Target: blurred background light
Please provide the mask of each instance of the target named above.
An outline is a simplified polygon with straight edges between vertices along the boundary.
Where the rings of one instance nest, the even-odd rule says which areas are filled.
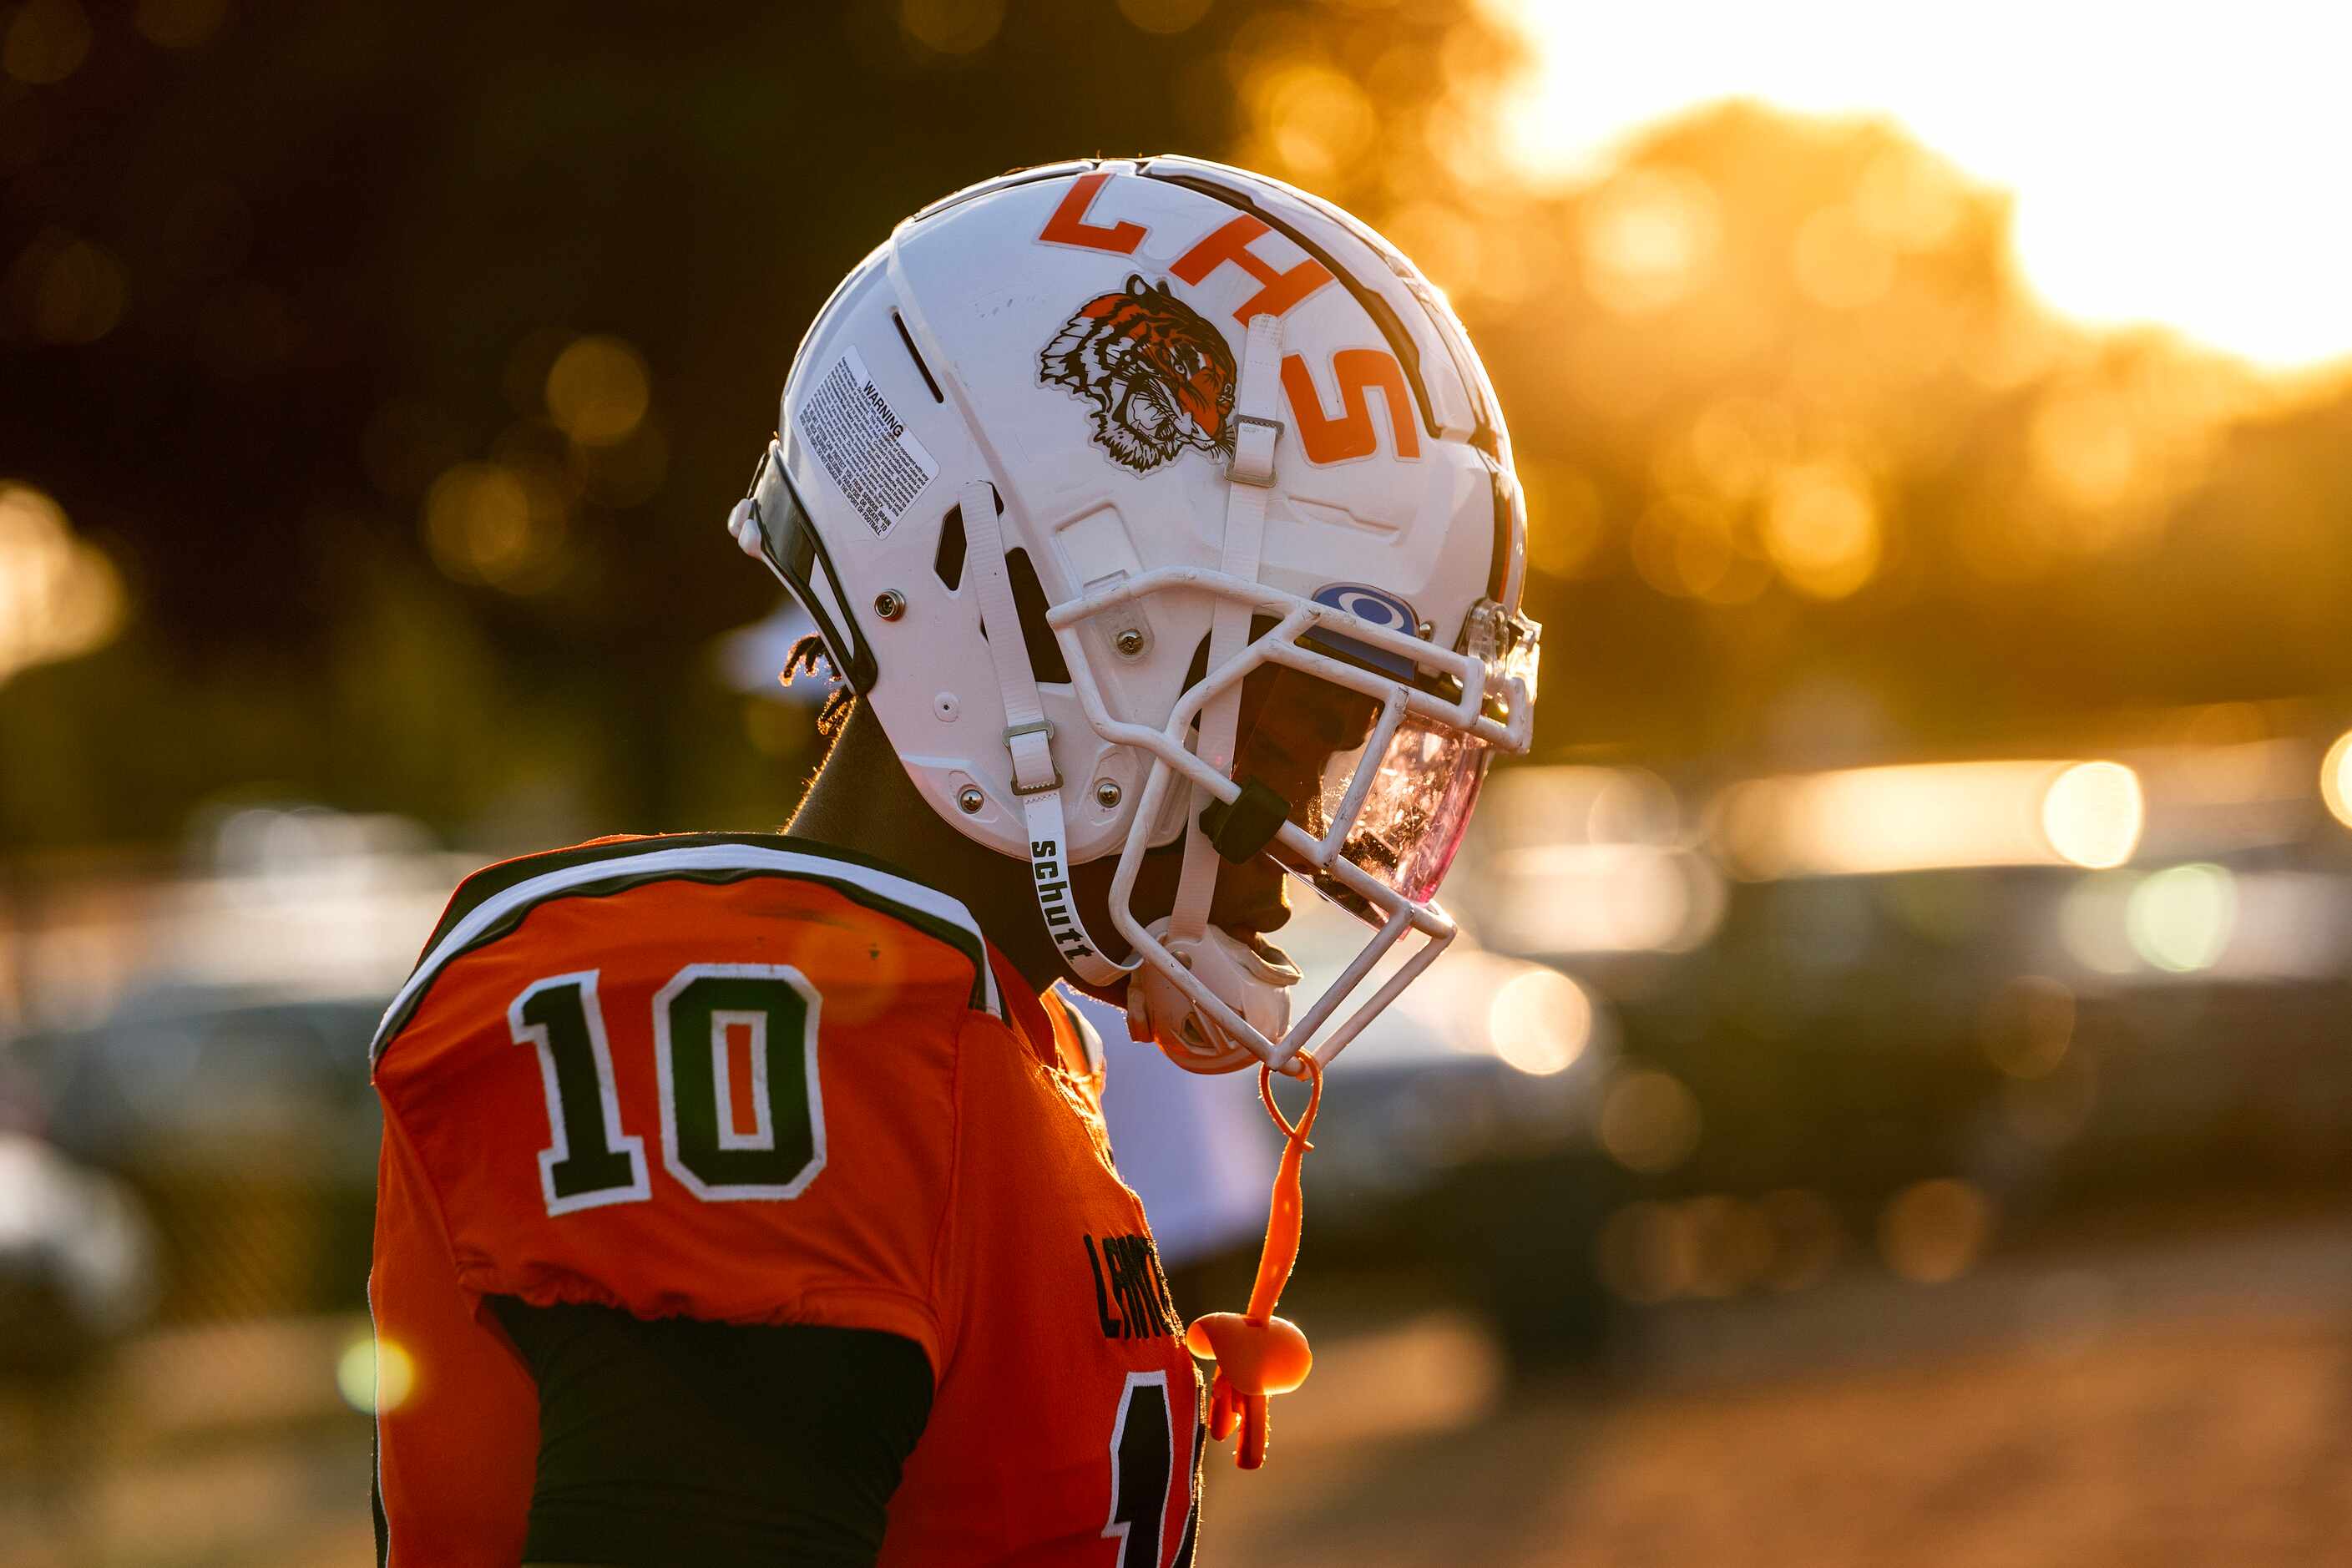
[[[1004,0],[898,0],[898,20],[903,36],[921,48],[943,56],[966,56],[986,46],[995,37],[1004,20]]]
[[[128,301],[129,279],[122,263],[109,248],[53,227],[39,234],[19,253],[6,278],[8,302],[37,342],[65,345],[88,345],[107,337],[122,320]]]
[[[337,1361],[336,1383],[342,1398],[351,1407],[363,1414],[379,1415],[397,1409],[414,1390],[415,1359],[398,1343],[371,1335],[353,1340]]]
[[[2128,767],[2115,762],[2091,762],[2070,766],[2050,782],[2042,801],[2041,822],[2050,846],[2062,859],[2090,869],[2119,866],[2130,858],[2138,842],[2146,814],[2138,776]]]
[[[1160,35],[1180,34],[1198,23],[1208,12],[1213,0],[1118,0],[1118,9],[1128,20],[1145,32]]]
[[[2341,823],[2352,827],[2352,732],[2347,732],[2333,742],[2326,754],[2320,771],[2320,789],[2327,810]]]
[[[568,521],[559,482],[539,467],[468,461],[452,467],[435,480],[425,503],[425,533],[435,562],[454,580],[524,593],[545,586],[560,565]]]
[[[0,38],[0,68],[19,83],[44,88],[63,81],[79,68],[91,50],[94,30],[78,0],[28,0],[16,9]]]
[[[2235,879],[2226,868],[2213,864],[2189,864],[2161,870],[2146,877],[2131,890],[2126,910],[2126,928],[2134,951],[2148,963],[2178,973],[2211,968],[2221,956],[2234,930],[2237,910]]]
[[[1648,769],[1570,766],[1514,768],[1493,778],[1483,795],[1464,872],[1449,881],[1449,899],[1490,947],[1531,956],[1690,951],[1711,936],[1722,920],[1726,897],[1721,873],[1710,860],[1686,845],[1681,809],[1673,788]]]
[[[104,552],[74,536],[63,510],[51,497],[29,487],[0,481],[0,686],[23,668],[86,653],[110,642],[121,628],[125,605],[120,576]]]
[[[1719,236],[1716,197],[1704,181],[1684,172],[1641,169],[1620,174],[1596,193],[1583,225],[1583,251],[1587,286],[1603,305],[1626,315],[1646,315],[1677,302],[1701,280],[1713,260]]]
[[[2021,975],[2005,984],[1988,1003],[1979,1026],[1986,1054],[1996,1067],[2013,1079],[2046,1078],[2065,1058],[2075,1026],[2075,1002],[2073,993],[2058,981],[2039,975]]]
[[[1696,1149],[1701,1131],[1701,1116],[1696,1100],[1680,1079],[1660,1069],[1634,1069],[1619,1074],[1611,1083],[1601,1102],[1598,1131],[1604,1152],[1633,1172],[1655,1174],[1675,1168]]]
[[[1532,966],[1504,983],[1494,994],[1486,1019],[1494,1050],[1507,1065],[1533,1076],[1547,1076],[1565,1070],[1582,1052],[1591,1038],[1593,1016],[1591,1002],[1575,981],[1555,971]]]
[[[227,15],[228,0],[138,0],[132,24],[143,37],[159,47],[173,49],[194,48],[206,42],[219,30]]]
[[[1841,464],[1811,464],[1790,468],[1776,480],[1764,517],[1764,537],[1774,564],[1792,587],[1813,598],[1834,599],[1851,595],[1867,583],[1879,565],[1881,548],[1877,513],[1862,475]]]
[[[1957,1279],[1973,1268],[1990,1237],[1993,1219],[1991,1202],[1982,1191],[1963,1180],[1937,1178],[1911,1184],[1891,1196],[1882,1212],[1879,1231],[1880,1252],[1890,1270],[1916,1283],[1942,1283]]]
[[[2109,867],[2128,858],[2140,834],[2143,805],[2136,774],[2120,763],[2003,761],[1894,765],[1754,780],[1732,785],[1719,799],[1716,815],[1716,843],[1734,869],[1750,878],[1885,873],[1944,868],[2066,864]]]
[[[589,336],[574,341],[557,356],[547,373],[545,395],[548,409],[556,425],[572,439],[591,447],[610,446],[629,437],[644,418],[649,404],[649,377],[644,360],[630,344],[610,336]]]
[[[2352,15],[2280,0],[2238,7],[2223,30],[2196,10],[2159,11],[2118,4],[1876,6],[1852,0],[1808,0],[1762,10],[1686,1],[1632,7],[1580,7],[1536,0],[1487,0],[1487,10],[1526,39],[1531,61],[1490,109],[1504,155],[1521,176],[1553,184],[1592,178],[1633,132],[1715,101],[1742,98],[1813,114],[1891,115],[1968,173],[2014,191],[2018,255],[2025,278],[2059,310],[2095,322],[2159,321],[2263,364],[2305,366],[2352,353],[2352,218],[2332,199],[2340,149],[2352,141],[2352,96],[2342,91],[2338,66],[2352,49]],[[1851,213],[1824,213],[1804,229],[1796,268],[1809,293],[1832,307],[1864,302],[1883,285],[1874,245],[1931,242],[1952,208],[1934,182],[1888,178]],[[2092,444],[2079,474],[2115,473],[2122,447]],[[2183,111],[2185,83],[2197,83],[2199,110]],[[2097,82],[2097,112],[2085,113],[2084,83]]]

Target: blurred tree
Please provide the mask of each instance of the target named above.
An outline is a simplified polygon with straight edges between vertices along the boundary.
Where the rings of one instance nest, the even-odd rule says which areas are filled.
[[[2094,335],[2050,319],[2014,279],[2006,205],[1883,121],[1807,121],[1731,105],[1656,129],[1587,184],[1536,188],[1501,155],[1496,110],[1521,55],[1474,0],[1145,0],[796,6],[231,7],[205,27],[78,10],[0,80],[0,473],[45,490],[121,574],[131,618],[112,647],[0,680],[0,844],[169,839],[207,795],[248,786],[421,816],[457,838],[761,823],[782,811],[802,754],[713,678],[709,641],[774,603],[715,527],[760,445],[797,336],[838,277],[905,213],[974,177],[1074,153],[1178,147],[1257,165],[1332,195],[1383,226],[1453,294],[1499,381],[1532,500],[1535,611],[1550,624],[1546,750],[1770,761],[2015,743],[2102,705],[2335,689],[2352,682],[2340,628],[2352,567],[2341,452],[2352,403],[2340,385],[2283,389],[2161,335]]]

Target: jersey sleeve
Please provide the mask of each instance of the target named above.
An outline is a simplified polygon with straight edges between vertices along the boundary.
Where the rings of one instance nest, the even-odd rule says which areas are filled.
[[[468,1297],[612,1306],[640,1318],[882,1330],[915,1342],[937,1374],[949,1356],[940,1289],[956,1159],[956,1045],[986,972],[975,930],[971,947],[866,889],[754,871],[698,879],[650,877],[638,872],[548,898],[516,898],[467,944],[461,926],[422,985],[413,979],[380,1047],[374,1075],[387,1112],[436,1205],[457,1283]]]

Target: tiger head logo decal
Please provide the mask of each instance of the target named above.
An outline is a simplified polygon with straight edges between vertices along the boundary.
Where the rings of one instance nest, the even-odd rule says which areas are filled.
[[[1139,474],[1151,472],[1189,449],[1232,454],[1236,372],[1232,352],[1217,329],[1172,294],[1165,281],[1155,286],[1130,273],[1123,291],[1104,294],[1081,306],[1040,353],[1040,383],[1060,384],[1092,405],[1093,438],[1114,460]]]

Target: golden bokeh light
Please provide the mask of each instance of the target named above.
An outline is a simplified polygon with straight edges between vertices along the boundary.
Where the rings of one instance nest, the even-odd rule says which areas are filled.
[[[2034,1079],[2049,1077],[2065,1058],[2073,1037],[2076,1012],[2074,994],[2061,983],[2044,976],[2022,974],[2004,984],[1989,1001],[1980,1018],[1979,1036],[1987,1056],[1995,1067],[2013,1079]]]
[[[1841,1252],[1844,1238],[1835,1213],[1818,1194],[1785,1188],[1755,1201],[1729,1194],[1707,1194],[1682,1201],[1636,1200],[1611,1213],[1595,1238],[1595,1260],[1602,1285],[1615,1296],[1638,1304],[1654,1304],[1683,1297],[1723,1300],[1763,1288],[1783,1292],[1801,1289],[1824,1278]]]
[[[1948,241],[1967,210],[1964,177],[1945,160],[1927,153],[1906,150],[1883,153],[1872,161],[1854,189],[1854,214],[1865,231],[1899,250],[1928,251]]]
[[[1700,1109],[1690,1090],[1672,1075],[1657,1069],[1636,1069],[1623,1073],[1612,1083],[1601,1103],[1598,1132],[1604,1152],[1627,1168],[1642,1173],[1661,1173],[1681,1164],[1696,1147],[1701,1132]]]
[[[1703,281],[1714,265],[1720,240],[1719,205],[1713,190],[1701,179],[1686,172],[1644,168],[1624,172],[1593,195],[1585,210],[1581,235],[1585,286],[1603,306],[1625,315],[1648,315],[1675,304]]]
[[[1856,309],[1874,303],[1887,293],[1895,276],[1894,258],[1885,241],[1863,222],[1853,206],[1841,203],[1817,211],[1800,227],[1793,243],[1791,261],[1799,289],[1817,304],[1838,310]]]
[[[1003,0],[899,0],[898,19],[901,31],[911,43],[940,55],[957,56],[972,53],[991,43],[1001,28],[1006,13]]]
[[[2123,400],[2098,391],[2082,391],[2055,397],[2038,410],[2032,426],[2031,448],[2038,479],[2062,501],[2086,511],[2103,513],[2128,494],[2141,468],[2137,423]]]
[[[2126,765],[2110,761],[2078,763],[2051,780],[2041,804],[2041,824],[2050,847],[2063,860],[2086,868],[2107,869],[2128,861],[2137,846],[2145,822],[2144,795],[2137,773]]]
[[[1328,183],[1364,154],[1378,127],[1372,105],[1360,89],[1344,74],[1318,64],[1298,64],[1270,72],[1260,83],[1263,119],[1272,153],[1287,172],[1302,180]]]
[[[1389,214],[1381,229],[1429,280],[1452,296],[1481,290],[1490,236],[1482,232],[1482,226],[1448,203],[1409,199]]]
[[[1605,516],[1601,493],[1592,480],[1581,469],[1533,458],[1517,464],[1527,504],[1528,558],[1537,569],[1557,578],[1569,579],[1583,575],[1596,564],[1604,539]]]
[[[1711,402],[1692,423],[1683,444],[1694,478],[1727,501],[1746,501],[1759,494],[1769,478],[1791,459],[1798,445],[1797,421],[1786,404],[1769,398],[1736,395]]]
[[[180,49],[195,47],[209,39],[219,28],[226,18],[228,0],[138,0],[132,24],[143,37],[162,47]]]
[[[1200,22],[1209,10],[1213,0],[1118,0],[1118,9],[1129,21],[1143,31],[1158,35],[1173,35],[1182,33]]]
[[[454,580],[529,594],[550,584],[568,524],[560,491],[549,477],[528,466],[470,462],[455,466],[436,479],[425,499],[424,521],[426,542],[436,563]]]
[[[120,322],[127,302],[128,284],[123,266],[110,251],[90,242],[52,230],[36,238],[19,256],[10,273],[9,290],[26,311],[32,336],[38,342],[60,344],[89,344],[106,336]]]
[[[574,341],[556,357],[546,376],[545,394],[549,413],[557,426],[573,440],[588,446],[610,445],[626,438],[646,416],[650,398],[649,377],[644,360],[629,343],[610,336],[588,336]]]
[[[106,645],[119,631],[124,616],[124,597],[118,571],[102,552],[74,537],[63,510],[48,495],[25,485],[0,482],[0,685],[27,667],[80,656]]]
[[[1488,1033],[1495,1054],[1514,1069],[1534,1076],[1548,1076],[1563,1071],[1580,1058],[1590,1040],[1593,1019],[1591,1005],[1581,987],[1566,975],[1547,968],[1530,967],[1502,984],[1492,996],[1487,1014]]]
[[[1994,1214],[1990,1198],[1973,1184],[1953,1178],[1936,1178],[1912,1184],[1893,1195],[1881,1213],[1878,1244],[1886,1265],[1897,1275],[1915,1283],[1943,1283],[1958,1279],[1977,1264],[1990,1237]]]
[[[2335,741],[2326,752],[2320,769],[2320,789],[2326,807],[2336,821],[2352,827],[2352,732],[2347,732]]]
[[[16,10],[0,39],[0,71],[27,86],[49,86],[69,78],[87,59],[94,37],[91,26],[78,0],[27,0]]]
[[[367,1335],[351,1342],[337,1360],[336,1375],[337,1389],[347,1405],[364,1415],[383,1415],[399,1408],[414,1392],[415,1378],[415,1358],[396,1342]]]
[[[1775,479],[1763,517],[1763,541],[1772,562],[1790,584],[1809,596],[1827,600],[1849,596],[1867,583],[1879,567],[1882,547],[1879,516],[1866,479],[1849,464],[1818,461],[1785,469]]]

